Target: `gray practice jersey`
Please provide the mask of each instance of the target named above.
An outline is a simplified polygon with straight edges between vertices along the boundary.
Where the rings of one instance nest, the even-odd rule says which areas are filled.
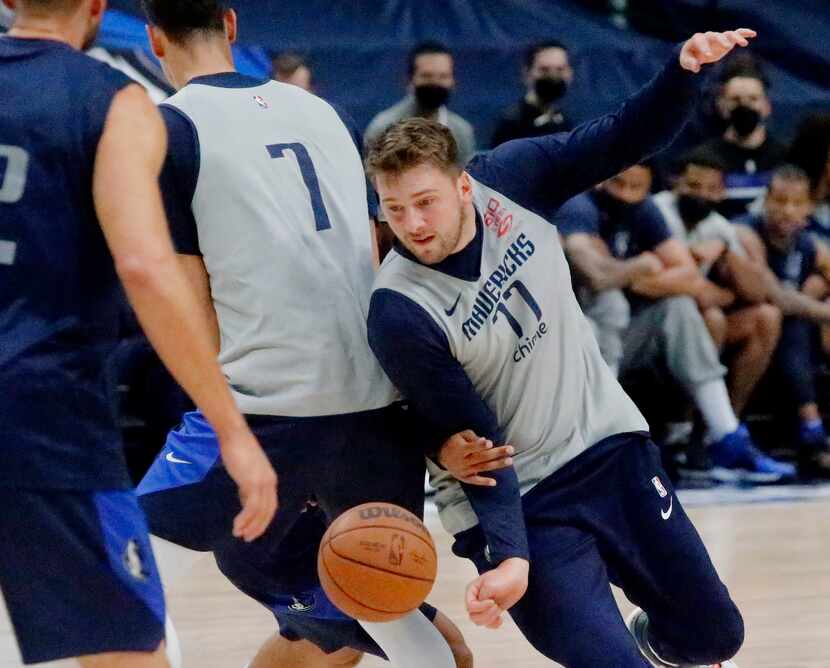
[[[190,119],[198,139],[199,165],[192,209],[221,333],[220,363],[240,408],[244,413],[303,417],[351,413],[383,407],[393,402],[397,394],[367,346],[366,319],[371,284],[374,276],[365,180],[361,159],[353,139],[337,112],[327,102],[294,86],[271,82],[242,86],[203,85],[196,80],[165,102]]]
[[[556,228],[540,216],[510,200],[505,195],[474,181],[474,204],[484,223],[480,278],[472,282],[417,263],[396,250],[389,254],[375,283],[375,290],[392,290],[408,298],[424,310],[446,336],[452,355],[459,361],[475,389],[495,415],[507,443],[516,447],[514,464],[523,494],[595,443],[616,434],[649,430],[647,423],[604,362],[591,329],[575,298],[569,270]],[[446,471],[430,464],[432,482],[437,488],[437,503],[445,529],[454,534],[475,525],[478,520],[460,485]]]

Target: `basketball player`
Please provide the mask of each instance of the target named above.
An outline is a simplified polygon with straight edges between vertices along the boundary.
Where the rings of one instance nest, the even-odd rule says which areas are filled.
[[[240,589],[271,609],[285,579],[275,563],[283,540],[313,496],[329,519],[362,502],[383,499],[422,514],[424,462],[422,448],[407,442],[406,418],[394,389],[367,346],[365,322],[374,267],[365,177],[359,152],[345,123],[329,104],[298,87],[244,76],[234,70],[231,51],[237,28],[235,12],[217,0],[145,0],[151,45],[176,93],[162,108],[171,143],[162,181],[166,207],[181,260],[202,303],[206,330],[212,331],[216,351],[235,398],[280,476],[280,511],[263,539],[248,545],[225,537],[234,491],[217,461],[214,435],[200,413],[189,414],[140,485],[141,501],[154,535],[186,548],[213,553],[222,572]],[[396,666],[454,666],[446,641],[419,611],[394,623],[364,625]]]
[[[24,662],[31,663],[78,657],[82,666],[166,667],[162,646],[164,635],[164,600],[144,520],[130,485],[104,374],[105,360],[116,342],[119,276],[157,352],[217,430],[227,474],[238,482],[244,510],[226,526],[229,539],[251,541],[265,531],[276,509],[276,476],[233,402],[201,322],[199,308],[173,253],[157,182],[165,151],[164,125],[146,93],[118,72],[78,52],[93,41],[106,6],[105,0],[4,0],[18,14],[10,33],[0,40],[0,334],[0,386],[4,387],[0,424],[0,486],[5,510],[0,515],[0,582]]]
[[[692,524],[674,496],[656,448],[648,439],[648,426],[601,357],[591,329],[578,306],[557,231],[545,218],[567,199],[665,147],[680,129],[701,84],[695,74],[756,34],[750,30],[696,35],[683,45],[659,75],[615,113],[579,127],[571,134],[512,141],[473,160],[463,172],[452,136],[441,125],[416,118],[391,127],[371,149],[367,162],[386,216],[399,242],[383,263],[372,296],[368,326],[370,343],[387,373],[419,413],[450,434],[466,427],[496,442],[509,441],[516,449],[513,467],[492,475],[500,482],[495,488],[462,486],[437,467],[430,466],[442,523],[456,538],[454,553],[471,558],[482,575],[467,588],[467,606],[474,623],[497,627],[503,610],[508,609],[525,636],[545,656],[571,668],[718,664],[734,655],[743,641],[743,622]],[[612,597],[609,581],[617,582],[642,610],[632,620],[632,638]]]

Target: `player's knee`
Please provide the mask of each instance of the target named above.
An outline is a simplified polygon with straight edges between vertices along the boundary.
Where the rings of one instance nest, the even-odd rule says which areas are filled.
[[[771,347],[775,346],[781,334],[782,316],[780,309],[773,305],[769,304],[762,304],[757,307],[756,326],[756,331],[759,337],[767,346]]]

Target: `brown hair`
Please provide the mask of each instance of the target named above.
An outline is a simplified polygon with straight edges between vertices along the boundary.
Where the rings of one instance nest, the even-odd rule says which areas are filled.
[[[448,173],[458,174],[461,170],[457,143],[449,129],[438,122],[421,118],[411,118],[392,125],[386,130],[371,144],[366,161],[366,169],[370,179],[381,173],[400,174],[407,170],[425,163],[429,163]]]

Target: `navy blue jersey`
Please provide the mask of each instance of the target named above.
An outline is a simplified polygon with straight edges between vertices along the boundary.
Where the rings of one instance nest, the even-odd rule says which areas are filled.
[[[748,225],[760,236],[766,248],[768,264],[771,270],[782,283],[790,287],[800,290],[810,275],[814,273],[815,269],[817,253],[816,241],[812,234],[807,231],[803,231],[794,238],[788,250],[783,251],[770,243],[767,236],[763,217],[755,214],[748,214],[735,219],[734,223]]]
[[[128,482],[105,375],[105,361],[116,341],[119,311],[118,280],[96,216],[92,194],[93,167],[99,141],[113,96],[131,82],[122,74],[56,41],[7,38],[0,38],[0,208],[0,386],[4,391],[0,415],[0,485],[64,489],[103,489],[127,487]]]
[[[660,211],[650,198],[640,204],[631,206],[621,206],[603,191],[593,191],[578,196],[566,203],[557,213],[553,221],[563,236],[579,233],[600,237],[607,245],[611,254],[618,259],[627,259],[648,251],[653,251],[660,244],[673,237]]]

